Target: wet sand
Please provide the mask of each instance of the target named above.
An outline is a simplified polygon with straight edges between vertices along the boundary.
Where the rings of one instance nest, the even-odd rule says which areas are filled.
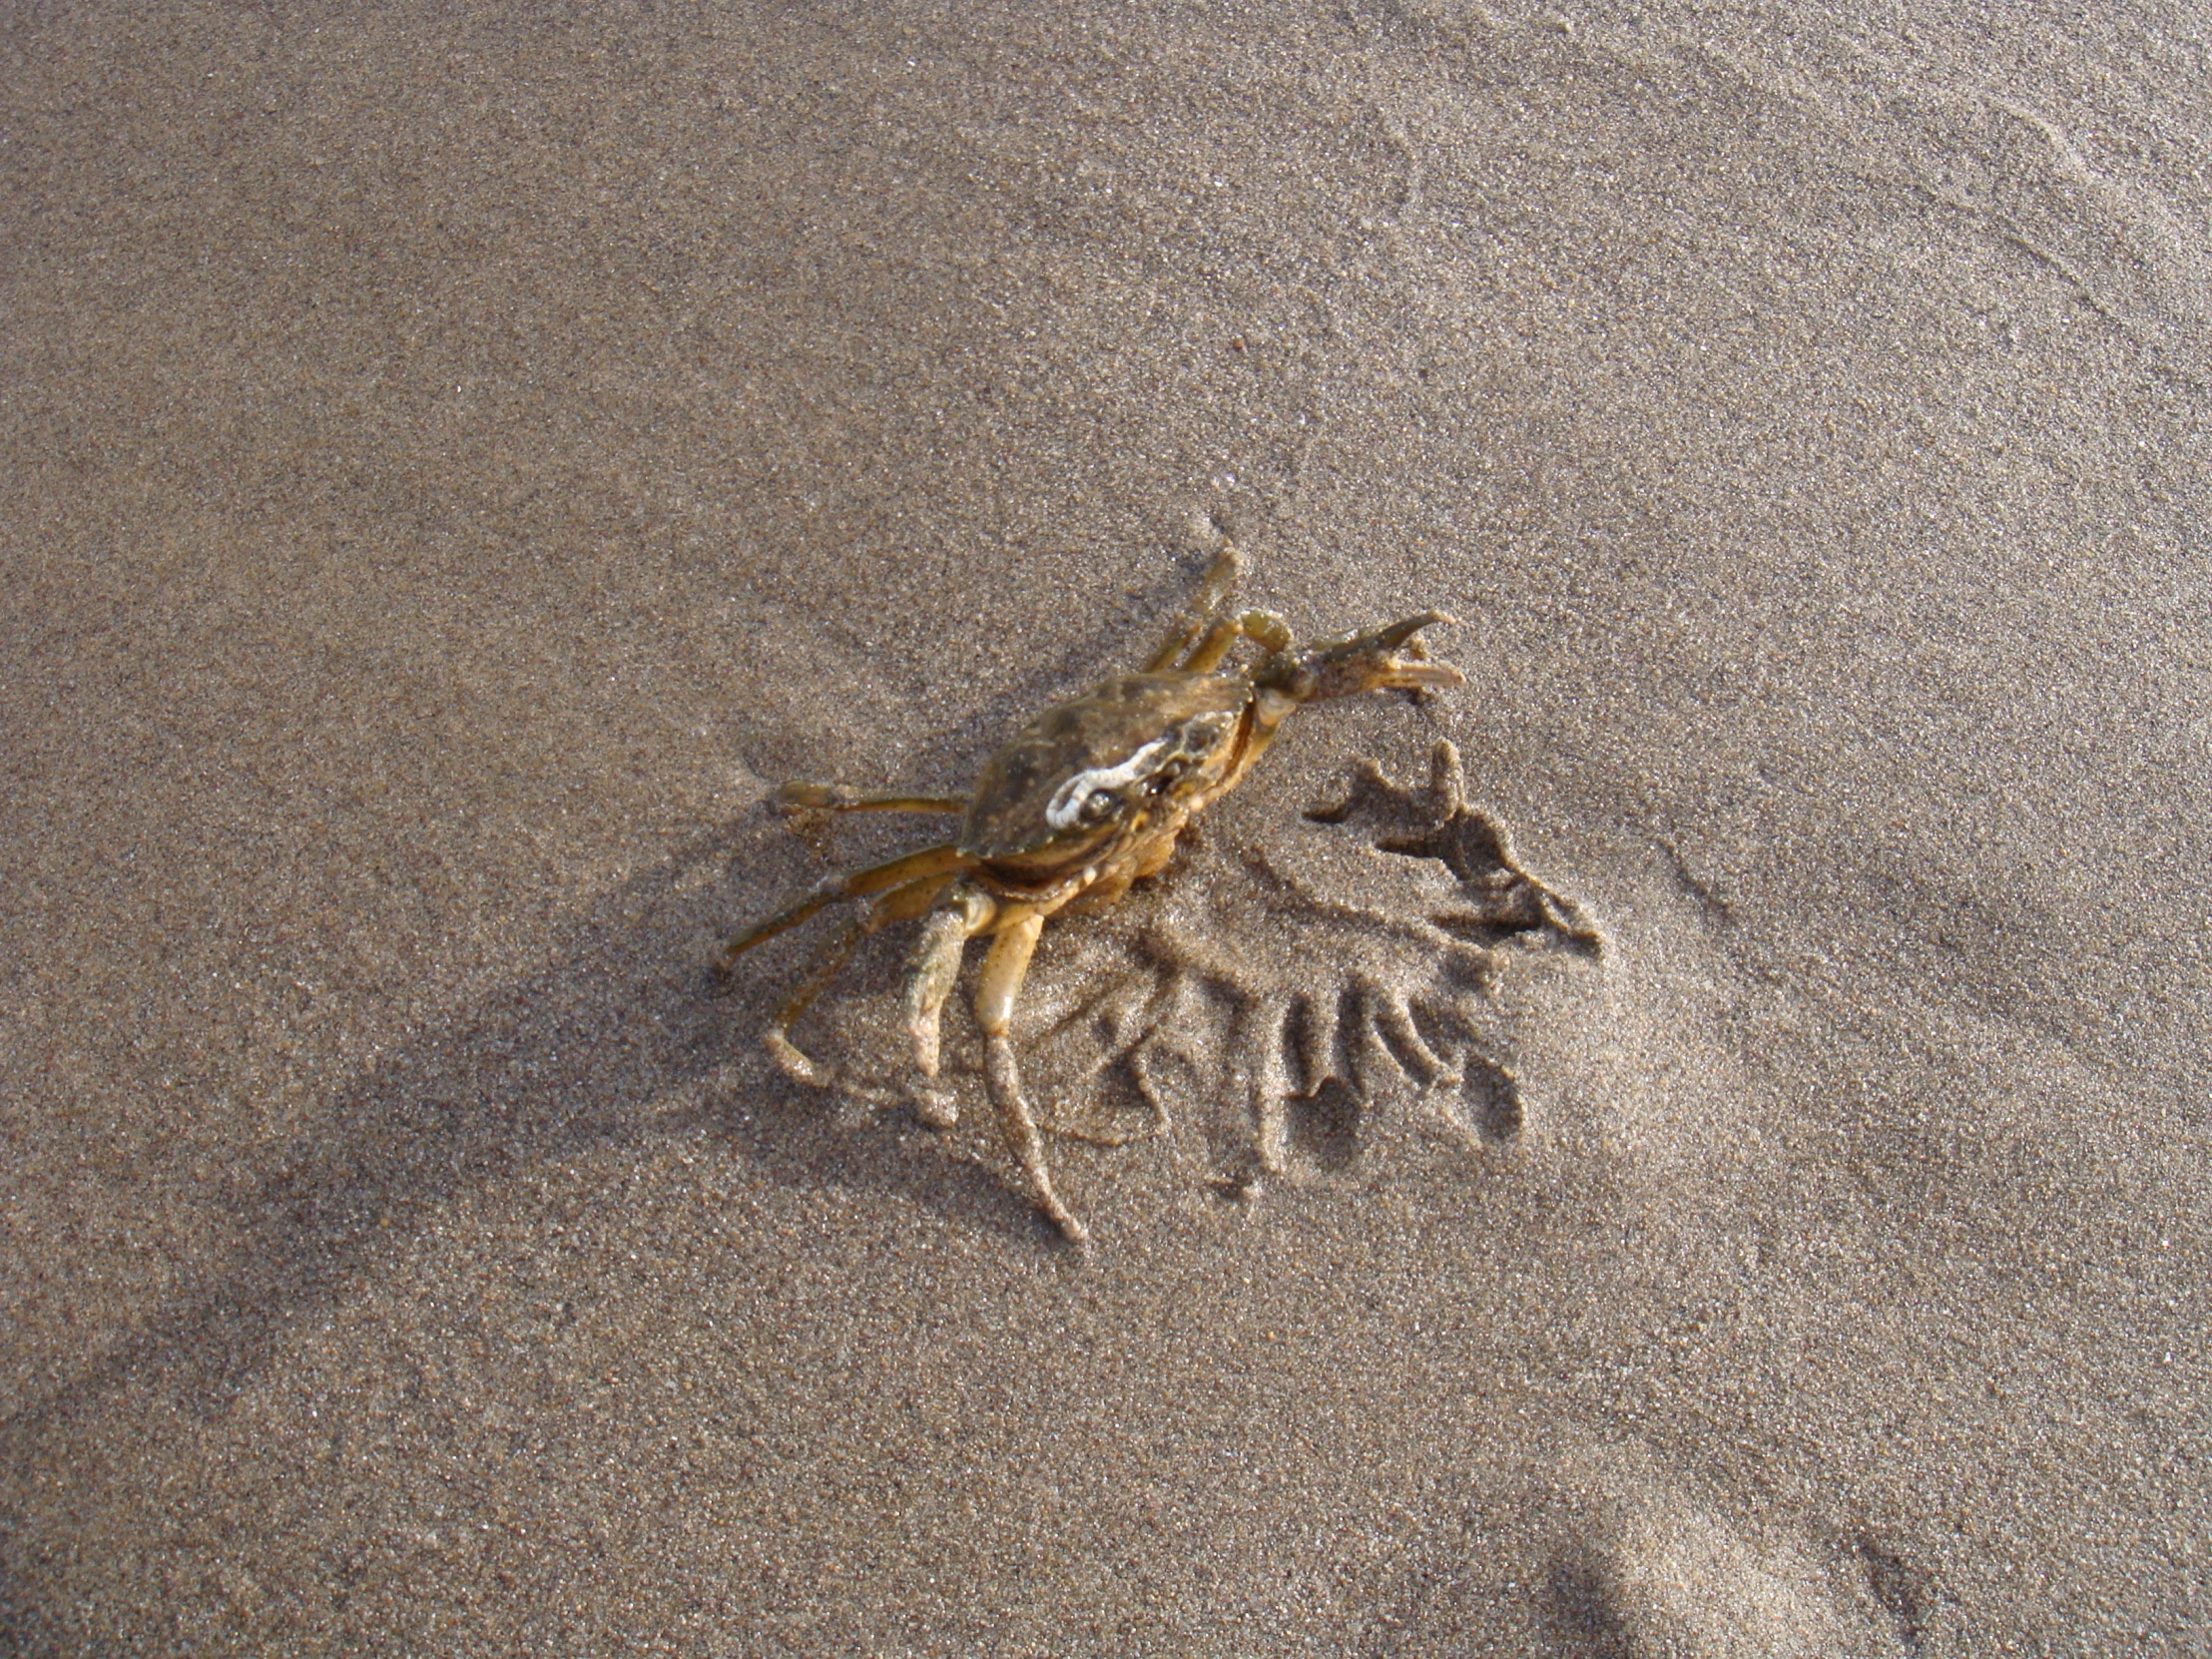
[[[2211,64],[2189,15],[2142,3],[2069,27],[2026,12],[1334,7],[615,11],[547,21],[490,11],[49,8],[12,17],[0,90],[0,595],[6,1206],[0,1213],[0,1640],[23,1652],[1851,1655],[2204,1653],[2212,1640],[2206,949]],[[765,801],[790,777],[955,794],[1022,717],[1145,655],[1226,532],[1252,555],[1251,598],[1322,634],[1439,608],[1464,691],[1309,710],[1177,865],[1115,915],[1048,928],[1018,1025],[1038,1098],[1094,1128],[1166,1127],[1117,1149],[1053,1135],[1054,1172],[1095,1241],[1068,1249],[1005,1179],[964,1013],[949,1022],[958,1128],[794,1084],[757,1042],[807,943],[780,939],[718,995],[715,945],[826,867]],[[1412,796],[1444,739],[1522,865],[1589,916],[1603,948],[1423,921],[1449,877],[1339,813],[1363,763]],[[906,939],[880,938],[800,1034],[881,1081]],[[841,827],[840,862],[916,845],[929,822]],[[1295,1005],[1342,1027],[1315,1059],[1284,1020]]]

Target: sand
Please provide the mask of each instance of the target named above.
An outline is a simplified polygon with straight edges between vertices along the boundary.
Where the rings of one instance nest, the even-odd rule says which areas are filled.
[[[1377,5],[758,8],[21,7],[0,76],[0,708],[5,1209],[0,1211],[0,1642],[43,1653],[1988,1655],[2212,1653],[2207,887],[2212,68],[2199,15],[2142,0],[2098,9]],[[1005,1179],[964,1011],[948,1024],[958,1128],[787,1079],[757,1041],[807,942],[766,946],[718,993],[716,944],[827,867],[766,803],[787,778],[956,793],[1027,714],[1143,657],[1226,533],[1252,557],[1251,599],[1320,634],[1440,608],[1463,691],[1311,709],[1170,872],[1114,915],[1048,928],[1018,1025],[1038,1099],[1122,1147],[1052,1135],[1052,1167],[1094,1242],[1069,1249]],[[1377,851],[1379,801],[1412,814],[1440,740],[1462,756],[1467,800],[1603,941],[1423,920],[1457,879],[1437,855]],[[883,937],[799,1032],[887,1094],[905,937]],[[841,827],[832,858],[887,856],[930,824]],[[1302,1058],[1289,1009],[1342,1033]]]

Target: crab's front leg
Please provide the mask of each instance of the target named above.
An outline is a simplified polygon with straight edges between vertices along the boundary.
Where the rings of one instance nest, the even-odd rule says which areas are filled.
[[[1071,1242],[1087,1241],[1087,1229],[1063,1204],[1052,1185],[1037,1124],[1021,1092],[1019,1069],[1008,1035],[1013,1007],[1044,920],[1042,913],[1032,910],[1002,924],[985,959],[975,1001],[976,1015],[986,1041],[986,1082],[1004,1137],[1028,1181],[1033,1201]]]

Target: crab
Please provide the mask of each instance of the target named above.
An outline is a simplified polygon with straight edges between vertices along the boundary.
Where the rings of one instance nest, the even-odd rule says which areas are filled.
[[[882,811],[961,816],[958,836],[856,871],[834,874],[728,942],[719,966],[726,978],[746,952],[835,903],[865,900],[816,957],[778,1009],[763,1039],[781,1070],[803,1083],[828,1087],[835,1076],[793,1043],[790,1032],[867,936],[895,922],[922,920],[903,1008],[915,1066],[925,1080],[939,1073],[942,1011],[957,981],[967,940],[990,938],[972,1005],[985,1047],[984,1081],[1006,1145],[1038,1210],[1071,1242],[1084,1242],[1088,1231],[1057,1195],[1009,1033],[1022,982],[1047,919],[1101,909],[1165,867],[1190,821],[1242,781],[1294,711],[1309,703],[1384,689],[1417,693],[1465,684],[1458,668],[1428,658],[1416,635],[1453,619],[1428,610],[1382,628],[1298,645],[1284,619],[1269,611],[1229,609],[1245,561],[1225,545],[1171,631],[1140,672],[1113,677],[1036,715],[993,756],[967,799],[859,794],[838,786],[786,785],[781,805],[806,814]],[[938,1127],[957,1121],[951,1103],[923,1093],[916,1101]],[[1231,657],[1247,641],[1260,652],[1246,667]]]

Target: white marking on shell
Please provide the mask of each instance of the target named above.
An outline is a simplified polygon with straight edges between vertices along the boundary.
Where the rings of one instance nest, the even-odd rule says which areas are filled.
[[[1047,808],[1045,821],[1052,830],[1065,830],[1075,826],[1084,806],[1093,794],[1114,791],[1156,771],[1155,757],[1175,743],[1173,737],[1163,737],[1139,749],[1118,767],[1094,769],[1073,775],[1056,792]]]

